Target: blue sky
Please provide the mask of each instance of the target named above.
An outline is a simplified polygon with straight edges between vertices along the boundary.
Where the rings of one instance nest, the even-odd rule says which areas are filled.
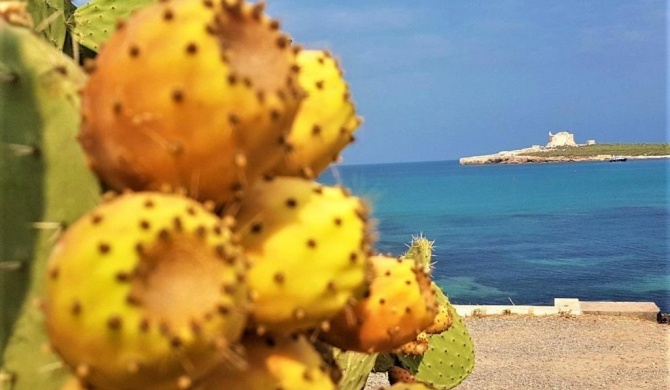
[[[268,0],[268,14],[282,21],[283,29],[306,48],[331,50],[340,60],[359,112],[366,119],[358,134],[358,141],[344,152],[345,164],[445,160],[547,143],[547,132],[566,130],[574,133],[578,143],[594,138],[597,142],[667,142],[667,4],[660,0],[563,0],[559,1],[511,0],[336,1]]]

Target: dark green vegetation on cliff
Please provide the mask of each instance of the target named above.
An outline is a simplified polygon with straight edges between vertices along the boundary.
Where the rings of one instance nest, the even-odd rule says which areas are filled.
[[[554,148],[538,152],[523,153],[522,155],[527,156],[552,157],[595,157],[601,155],[640,156],[661,156],[670,155],[670,144],[666,143],[660,143],[656,144],[648,143],[634,144],[599,144],[573,147],[566,147]]]

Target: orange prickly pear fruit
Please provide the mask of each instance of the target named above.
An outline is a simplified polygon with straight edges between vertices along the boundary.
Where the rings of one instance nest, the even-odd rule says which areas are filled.
[[[174,0],[150,5],[137,12],[115,32],[101,50],[82,94],[82,125],[79,140],[88,157],[88,164],[111,189],[155,190],[167,185],[173,188],[183,188],[193,198],[224,203],[239,195],[257,178],[269,170],[288,149],[286,138],[302,95],[297,82],[296,48],[292,47],[290,39],[280,31],[278,23],[264,15],[262,2],[254,5],[235,0],[211,1]]]
[[[425,328],[425,333],[430,334],[438,334],[443,332],[448,329],[452,325],[453,321],[453,315],[446,305],[440,305],[439,311],[435,317],[432,325],[426,329]]]
[[[354,103],[352,103],[348,87],[342,77],[343,73],[337,62],[327,51],[304,50],[298,53],[297,59],[300,72],[298,79],[300,85],[307,94],[300,106],[289,137],[291,151],[285,158],[281,159],[275,171],[278,175],[314,177],[324,170],[328,165],[337,160],[341,150],[354,140],[353,133],[362,122],[361,118],[356,116]]]
[[[242,341],[242,345],[246,351],[245,355],[246,361],[245,367],[241,369],[228,366],[217,369],[203,383],[199,390],[221,390],[230,389],[263,390],[271,389],[294,390],[312,389],[317,390],[333,390],[337,388],[330,378],[328,368],[312,345],[301,335],[290,337],[276,338],[253,335],[246,335]]]
[[[392,353],[401,354],[415,356],[421,356],[428,350],[429,346],[429,337],[425,331],[419,334],[414,340],[404,344],[398,348],[394,349]]]
[[[230,353],[229,347],[238,341],[246,324],[247,290],[244,283],[245,259],[228,226],[196,201],[175,195],[155,193],[136,193],[123,195],[99,206],[72,225],[57,242],[49,258],[44,307],[47,333],[52,347],[73,370],[83,385],[106,389],[172,389],[203,376]]]
[[[383,256],[373,256],[371,260],[373,275],[368,296],[356,304],[352,309],[341,312],[330,322],[331,328],[321,334],[322,339],[341,349],[371,353],[376,352],[389,352],[414,339],[423,330],[432,324],[438,309],[435,293],[431,288],[430,276],[421,269],[416,267],[413,260],[400,260]]]
[[[361,296],[366,288],[366,261],[370,249],[371,239],[369,235],[366,207],[361,200],[350,195],[340,187],[328,187],[300,178],[277,177],[259,182],[242,201],[237,216],[237,231],[251,266],[248,272],[248,282],[253,302],[251,316],[252,321],[261,331],[265,329],[286,334],[298,330],[327,324],[323,323],[345,307],[351,299]]]

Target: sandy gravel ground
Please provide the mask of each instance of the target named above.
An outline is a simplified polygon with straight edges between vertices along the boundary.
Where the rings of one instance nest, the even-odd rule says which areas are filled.
[[[670,325],[632,318],[584,315],[577,317],[548,316],[544,317],[514,316],[467,318],[466,322],[473,338],[476,350],[476,363],[474,371],[458,390],[485,389],[645,389],[653,390],[670,389]],[[376,389],[388,383],[385,375],[375,374],[368,382],[368,389]]]

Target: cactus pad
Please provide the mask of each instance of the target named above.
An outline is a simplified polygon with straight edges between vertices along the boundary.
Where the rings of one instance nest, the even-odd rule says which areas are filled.
[[[59,385],[65,374],[64,370],[40,370],[57,362],[57,357],[42,348],[47,339],[43,329],[43,317],[34,301],[42,296],[46,259],[55,239],[65,226],[78,218],[97,203],[99,189],[95,177],[85,166],[83,154],[74,140],[79,124],[79,101],[77,90],[84,84],[85,75],[73,61],[28,28],[11,25],[3,19],[25,21],[31,18],[19,13],[0,17],[0,284],[0,364],[0,384],[8,377],[12,378],[13,390],[49,389],[48,385]]]
[[[292,148],[286,159],[281,160],[275,172],[280,175],[315,177],[331,163],[337,160],[341,150],[354,140],[353,133],[362,121],[356,116],[354,105],[351,101],[347,84],[342,78],[342,72],[336,61],[329,53],[322,51],[304,50],[299,53],[297,58],[301,71],[298,79],[301,87],[307,92],[307,96],[302,102],[294,122],[289,139]]]
[[[412,241],[408,250],[402,257],[404,259],[410,259],[414,261],[418,267],[426,272],[431,273],[433,264],[432,261],[432,252],[434,245],[434,241],[431,241],[421,235],[417,236],[413,236]]]
[[[343,376],[339,384],[339,390],[359,390],[364,387],[368,377],[375,364],[377,358],[377,354],[369,354],[350,351],[342,351],[333,347],[333,353],[338,365],[342,370]]]
[[[416,380],[438,390],[453,388],[463,381],[472,371],[475,361],[472,341],[465,325],[444,293],[435,283],[431,283],[431,288],[434,292],[440,308],[431,326],[417,336],[416,340],[404,345],[397,351],[395,356],[412,375],[411,381]],[[410,248],[402,258],[408,261],[414,261],[419,268],[430,270],[433,244],[423,236],[413,238]]]
[[[176,0],[147,6],[133,15],[112,36],[100,52],[83,96],[82,113],[84,121],[79,139],[87,155],[90,166],[111,189],[155,190],[166,186],[185,189],[190,197],[224,203],[239,195],[257,178],[269,170],[288,149],[286,138],[302,95],[296,81],[298,69],[290,39],[279,30],[276,22],[264,15],[262,4],[251,5],[240,1],[227,0],[221,2]]]
[[[71,14],[74,7],[70,1],[58,0],[31,0],[26,2],[28,11],[31,14],[34,26],[55,48],[62,49],[64,44],[67,30],[66,23]]]
[[[247,352],[243,355],[247,361],[244,368],[224,367],[216,370],[213,375],[206,379],[201,388],[203,390],[237,389],[254,390],[281,389],[286,390],[300,390],[304,389],[329,390],[336,388],[328,375],[328,371],[319,354],[309,342],[301,335],[283,338],[261,337],[254,335],[246,335],[241,344]]]
[[[202,376],[225,357],[231,344],[237,341],[245,325],[246,293],[244,282],[244,263],[240,248],[231,242],[231,231],[216,217],[196,202],[179,196],[154,193],[125,194],[96,208],[69,228],[56,245],[49,260],[45,308],[47,330],[53,347],[83,382],[103,388],[140,388],[169,389],[180,383]]]
[[[157,0],[134,0],[130,1],[108,0],[92,0],[75,10],[73,14],[72,33],[74,39],[79,43],[97,52],[105,41],[106,42],[115,30],[119,21],[127,19],[131,14],[131,12],[150,4],[157,2]]]
[[[429,345],[423,356],[397,355],[398,359],[413,375],[419,381],[439,390],[450,389],[458,385],[471,373],[475,363],[474,350],[472,341],[464,323],[446,297],[441,292],[437,294],[441,305],[447,308],[452,319],[452,324],[448,329],[438,334],[427,335]],[[439,291],[438,287],[433,284],[434,288]]]
[[[341,310],[351,298],[362,294],[366,287],[365,271],[370,242],[366,220],[367,210],[361,200],[351,196],[340,187],[326,187],[304,179],[279,177],[259,182],[242,202],[237,216],[242,244],[251,263],[248,280],[254,301],[252,316],[258,326],[280,332],[287,332],[319,325]]]
[[[345,310],[331,321],[331,328],[322,334],[322,338],[339,348],[364,352],[388,352],[414,339],[416,335],[432,323],[438,308],[431,286],[430,277],[421,270],[416,269],[413,261],[404,261],[383,256],[375,256],[370,259],[374,274],[370,287],[369,295],[354,306],[352,311]]]

